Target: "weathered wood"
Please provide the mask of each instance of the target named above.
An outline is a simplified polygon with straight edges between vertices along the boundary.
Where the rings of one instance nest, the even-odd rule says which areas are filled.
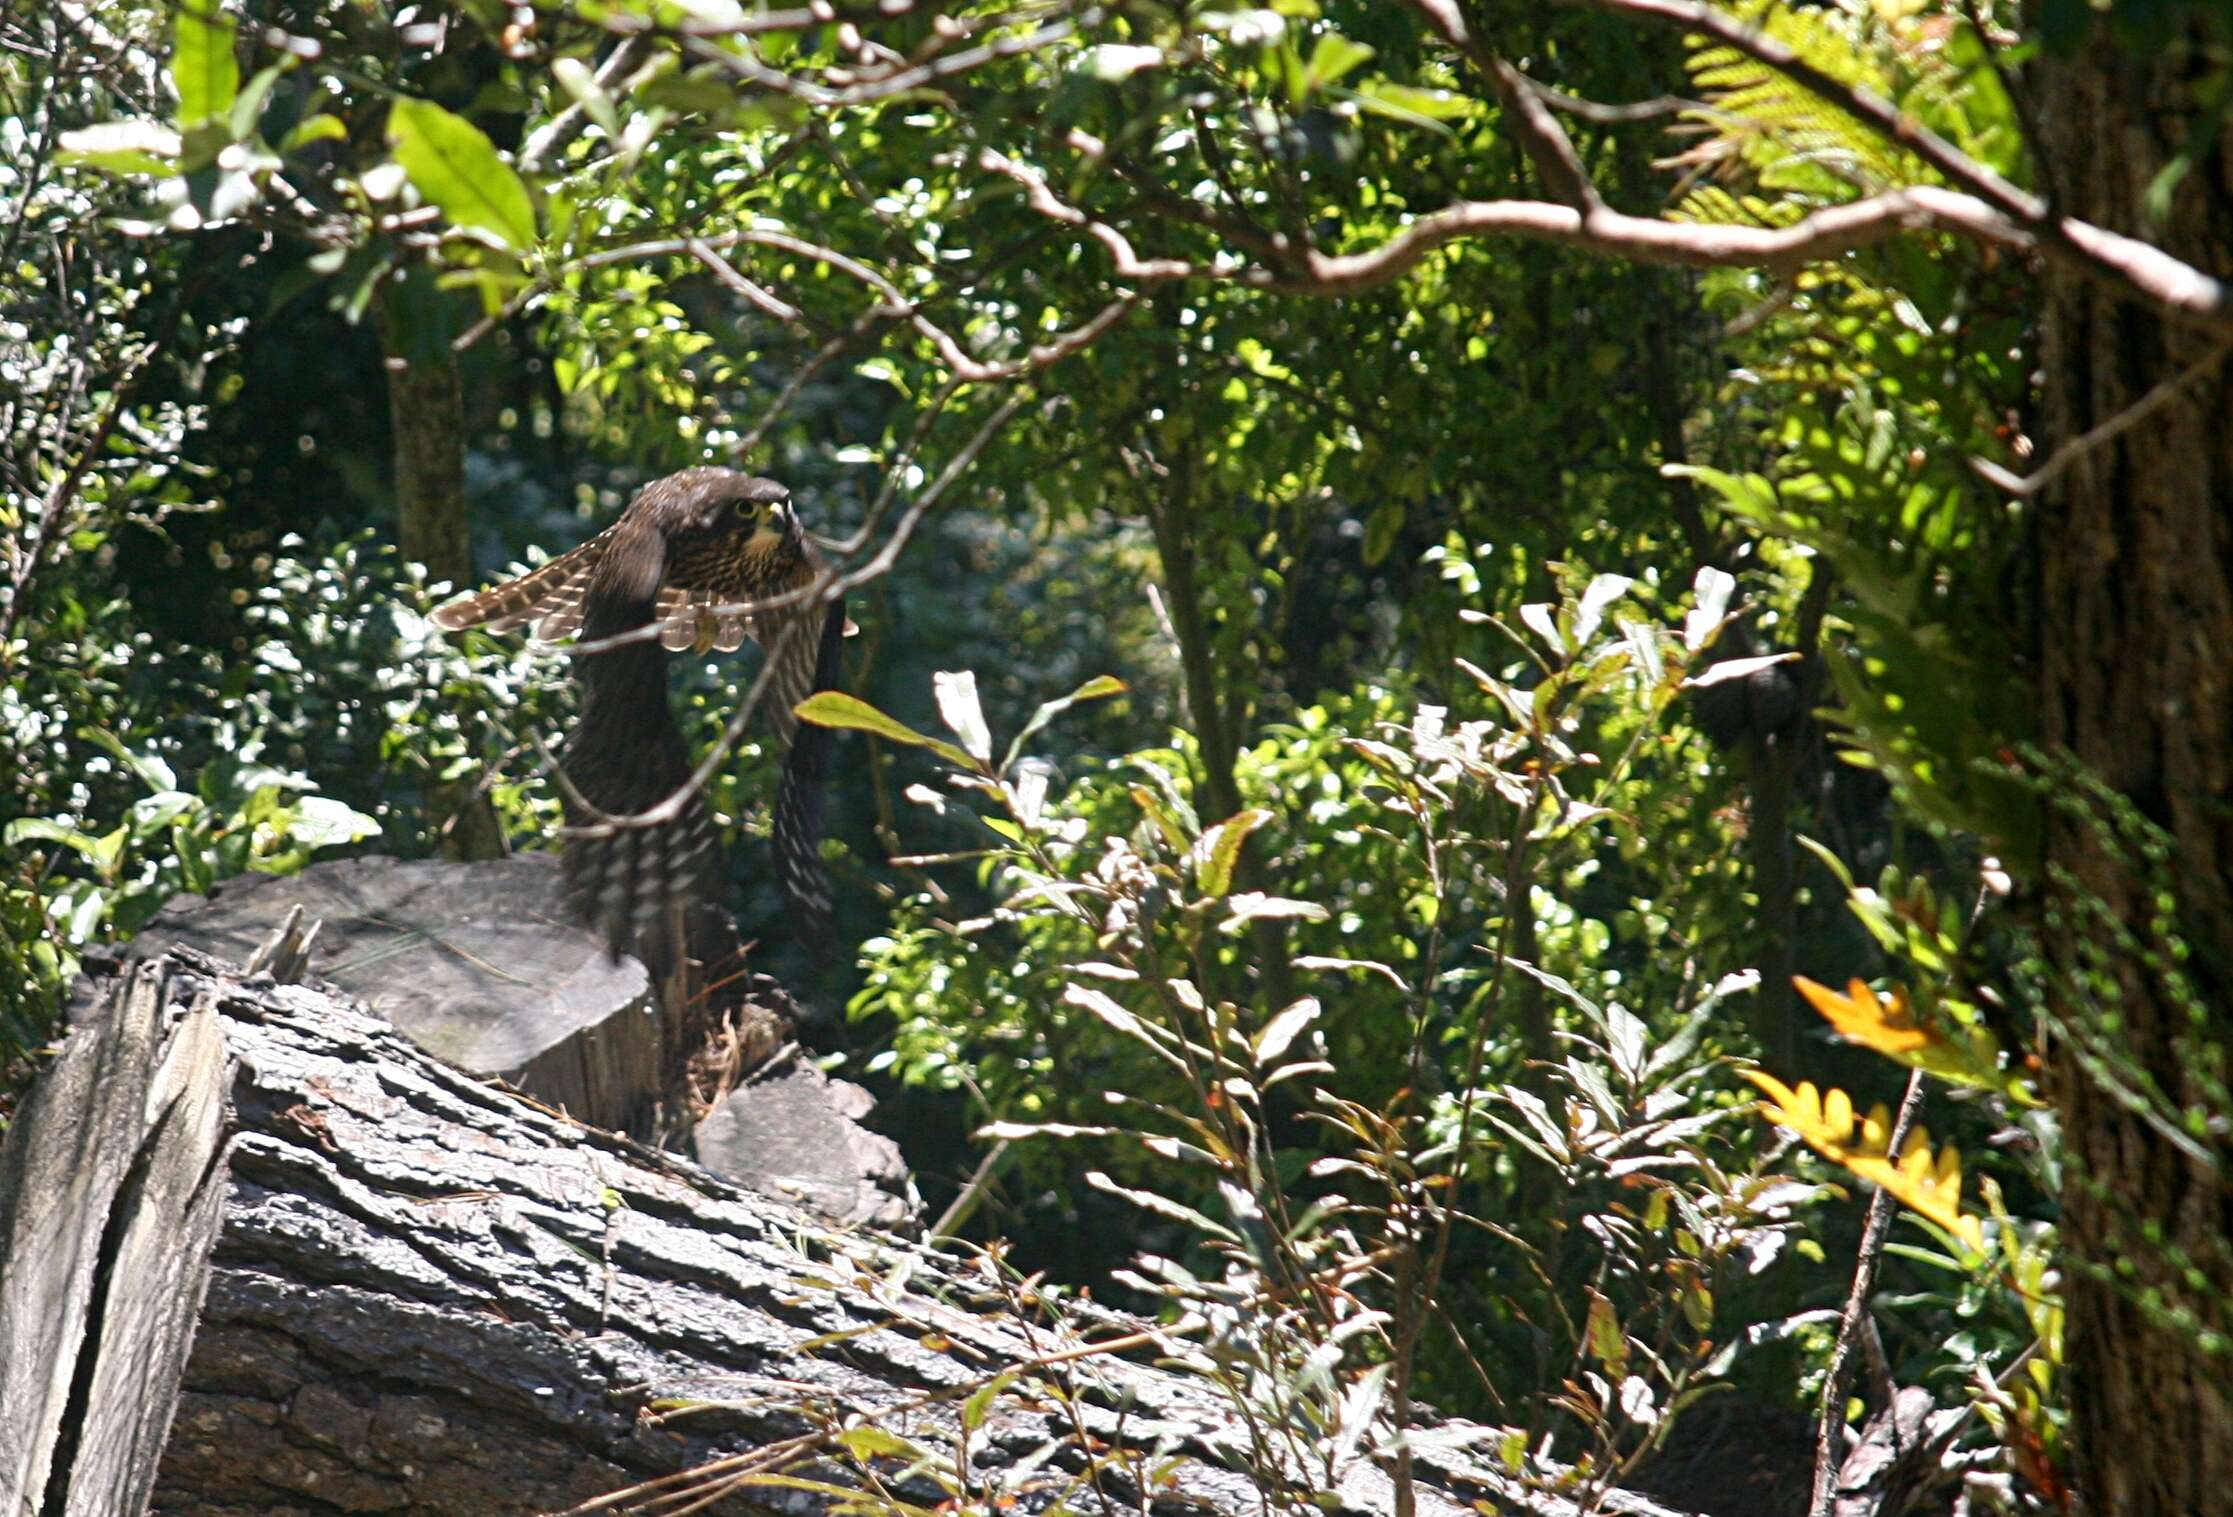
[[[691,1151],[701,1164],[740,1184],[801,1201],[822,1216],[847,1224],[897,1228],[913,1224],[920,1210],[905,1163],[895,1143],[861,1126],[874,1103],[860,1086],[831,1079],[799,1056],[794,1048],[753,1074],[702,1118],[691,1133]]]
[[[985,1406],[963,1462],[980,1489],[1052,1445],[1023,1507],[1044,1506],[1079,1459],[1080,1437],[1152,1453],[1160,1481],[1151,1504],[1256,1514],[1262,1495],[1243,1472],[1246,1430],[1204,1382],[1110,1354],[1050,1364],[1048,1354],[1142,1325],[1084,1306],[1056,1324],[1035,1307],[1020,1316],[981,1268],[867,1231],[834,1231],[783,1201],[738,1190],[693,1165],[589,1128],[441,1065],[365,1011],[316,988],[251,980],[184,949],[112,981],[77,1037],[147,1008],[206,1007],[231,1054],[233,1127],[221,1231],[178,1252],[210,1277],[172,1437],[156,1478],[154,1511],[184,1517],[341,1513],[490,1514],[544,1512],[715,1456],[768,1449],[807,1433],[868,1423],[949,1453],[958,1447],[963,1400],[1006,1368],[1026,1371]],[[1455,1517],[1481,1500],[1514,1512],[1571,1513],[1566,1502],[1517,1492],[1489,1463],[1427,1451],[1419,1511]],[[93,1120],[117,1101],[95,1081],[54,1079],[36,1097],[44,1112]],[[1345,1510],[1391,1513],[1389,1482],[1369,1457],[1356,1458],[1338,1480]],[[1072,1506],[1139,1513],[1127,1466],[1104,1459],[1100,1487],[1070,1491]],[[705,1511],[823,1510],[829,1502],[805,1491],[762,1485]],[[1606,1509],[1653,1515],[1660,1507],[1616,1497]]]
[[[207,1004],[194,1005],[161,969],[151,969],[105,1000],[104,1012],[72,1038],[59,1061],[33,1089],[0,1147],[0,1512],[109,1517],[144,1507],[169,1427],[224,1195],[220,1162],[227,1063],[216,1015]]]
[[[427,1050],[470,1072],[495,1075],[598,1126],[647,1136],[694,1042],[659,1014],[651,982],[635,959],[609,960],[597,938],[567,918],[559,906],[556,860],[548,854],[469,863],[365,857],[318,864],[290,877],[249,876],[229,882],[207,898],[188,896],[168,904],[131,944],[130,957],[149,959],[175,944],[186,944],[233,963],[248,963],[295,906],[320,925],[310,972],[361,998]]]

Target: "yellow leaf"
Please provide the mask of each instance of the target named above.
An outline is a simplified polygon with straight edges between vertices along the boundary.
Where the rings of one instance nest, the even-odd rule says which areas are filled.
[[[1928,1017],[1918,1017],[1903,987],[1894,986],[1886,998],[1855,978],[1843,994],[1801,975],[1792,981],[1804,998],[1847,1040],[1870,1048],[1900,1063],[1955,1083],[2000,1091],[2021,1104],[2036,1107],[2039,1103],[2023,1076],[2007,1068],[1998,1039],[1981,1023],[1948,1018],[1944,1002]]]
[[[1787,1128],[1827,1158],[1888,1191],[1904,1205],[1954,1234],[1975,1252],[1983,1249],[1979,1219],[1961,1212],[1961,1156],[1951,1144],[1934,1157],[1928,1128],[1918,1125],[1909,1133],[1896,1159],[1889,1149],[1891,1115],[1881,1102],[1872,1108],[1856,1133],[1851,1098],[1835,1086],[1825,1096],[1810,1082],[1802,1082],[1795,1090],[1763,1072],[1749,1069],[1743,1074],[1767,1094],[1762,1113]]]
[[[1857,978],[1851,981],[1844,995],[1804,976],[1794,976],[1794,984],[1801,994],[1842,1036],[1895,1058],[1931,1045],[1936,1035],[1916,1022],[1903,988],[1894,987],[1888,1002]]]

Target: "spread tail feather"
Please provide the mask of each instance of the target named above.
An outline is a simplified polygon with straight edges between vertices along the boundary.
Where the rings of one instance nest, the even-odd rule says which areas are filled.
[[[714,894],[720,869],[718,843],[709,813],[696,799],[672,822],[650,827],[615,826],[609,833],[592,830],[568,836],[562,857],[564,890],[569,913],[601,935],[611,956],[634,952],[656,979],[673,972],[681,945],[673,939],[677,921]]]

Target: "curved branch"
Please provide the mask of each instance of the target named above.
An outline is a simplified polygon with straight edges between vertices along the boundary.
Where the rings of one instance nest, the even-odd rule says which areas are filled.
[[[1567,0],[1620,14],[1667,22],[1714,39],[1783,74],[1813,94],[1866,123],[2011,220],[2035,239],[2043,251],[2072,263],[2088,277],[2139,298],[2173,321],[2233,333],[2233,281],[2216,278],[2141,240],[2056,213],[2046,200],[2009,182],[1873,92],[1846,83],[1813,66],[1788,47],[1730,15],[1694,0]]]

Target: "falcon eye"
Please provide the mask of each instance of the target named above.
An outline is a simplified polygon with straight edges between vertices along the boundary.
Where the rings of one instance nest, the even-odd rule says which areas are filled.
[[[739,499],[734,504],[735,513],[741,520],[758,521],[765,513],[765,507],[747,499]]]

